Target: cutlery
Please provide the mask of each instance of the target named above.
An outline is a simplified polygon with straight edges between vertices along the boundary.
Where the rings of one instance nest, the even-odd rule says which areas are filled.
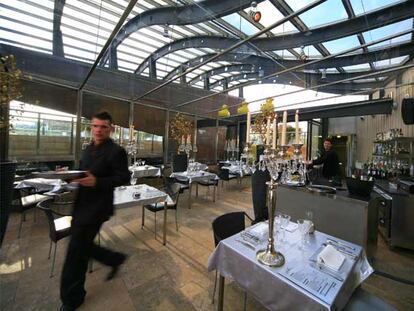
[[[356,251],[356,248],[346,244],[339,241],[338,241],[331,239],[327,239],[327,242],[333,243],[340,246],[350,249],[354,251]]]
[[[255,247],[248,242],[244,240],[236,239],[236,241],[253,250],[255,250]]]
[[[310,260],[311,262],[309,263],[311,267],[312,267],[332,277],[341,282],[344,282],[344,279],[340,276],[335,273],[330,271],[331,269],[325,266],[321,265],[314,260]]]

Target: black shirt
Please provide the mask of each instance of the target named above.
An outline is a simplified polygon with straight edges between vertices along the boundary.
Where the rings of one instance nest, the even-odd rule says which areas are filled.
[[[113,213],[113,191],[115,187],[125,184],[129,181],[130,176],[128,168],[127,156],[125,150],[110,139],[108,139],[96,146],[92,143],[83,151],[80,164],[80,169],[88,171],[97,178],[95,187],[88,187],[80,186],[75,203],[74,207],[72,225],[76,225],[80,226],[98,224],[108,220]]]
[[[314,165],[318,165],[323,164],[323,168],[322,173],[323,177],[328,178],[339,175],[339,161],[337,153],[333,150],[328,150],[330,151],[324,151],[324,153],[317,159],[312,161],[313,166]]]

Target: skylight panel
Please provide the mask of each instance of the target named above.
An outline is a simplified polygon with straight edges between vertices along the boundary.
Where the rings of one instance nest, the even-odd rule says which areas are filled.
[[[40,29],[30,26],[24,25],[18,22],[15,22],[7,20],[2,20],[1,24],[1,28],[5,28],[10,30],[12,31],[17,29],[20,33],[24,33],[30,36],[34,36],[46,39],[52,40],[52,31],[47,29],[45,30]]]
[[[53,20],[42,16],[38,16],[34,14],[26,14],[22,12],[17,9],[15,10],[11,8],[9,9],[8,7],[1,5],[0,14],[0,18],[3,19],[7,19],[17,21],[15,22],[23,21],[29,24],[46,28],[53,30]]]
[[[375,67],[378,68],[384,68],[392,66],[401,64],[407,60],[408,58],[408,56],[403,56],[399,57],[393,58],[387,60],[383,60],[375,62],[374,63]]]
[[[357,36],[354,35],[350,36],[325,42],[323,44],[328,50],[331,54],[335,54],[354,47],[360,46],[360,43]]]
[[[291,53],[287,50],[278,50],[276,51],[272,51],[275,53],[280,57],[286,59],[296,59],[296,57]]]
[[[369,70],[371,69],[369,64],[367,63],[365,64],[361,64],[349,66],[341,67],[345,70],[350,72],[355,71],[364,71]]]
[[[49,5],[42,5],[35,3],[37,2],[25,1],[16,0],[14,1],[5,1],[10,5],[8,6],[17,8],[24,12],[29,12],[36,15],[45,17],[49,19],[53,19],[53,9],[54,8]],[[42,0],[42,4],[48,4],[50,3],[45,3]]]
[[[222,17],[223,20],[227,22],[240,31],[245,34],[249,36],[254,34],[258,32],[259,30],[258,28],[254,26],[240,15],[238,13],[235,13]]]
[[[403,31],[412,28],[413,23],[413,19],[412,18],[405,20],[385,26],[368,31],[363,33],[364,38],[367,42],[371,42]],[[383,47],[389,45],[394,44],[408,40],[411,40],[412,34],[407,34],[378,44],[370,46],[369,49],[373,49],[377,47]]]
[[[340,20],[348,19],[348,15],[343,5],[341,0],[329,0],[325,2],[304,13],[299,16],[306,25],[311,28],[325,24],[336,22]],[[303,2],[301,1],[295,1],[293,2]],[[289,1],[290,3],[294,1]]]
[[[77,57],[93,61],[96,59],[96,54],[92,52],[88,52],[81,50],[77,48],[73,48],[66,45],[64,47],[64,52],[66,57],[67,55],[65,54],[68,54],[72,56],[71,58],[75,58],[76,59]]]
[[[311,58],[317,58],[322,56],[318,50],[313,46],[305,46],[304,48],[304,52],[306,55],[307,56]],[[299,48],[294,48],[295,51],[300,54],[301,53],[301,49]]]
[[[400,0],[362,0],[364,1],[358,0],[350,0],[351,4],[356,15],[364,14],[371,11],[376,10],[382,7],[394,4],[398,2],[400,2]]]
[[[35,38],[29,35],[23,34],[14,33],[0,29],[0,40],[4,39],[13,41],[17,43],[20,42],[24,44],[26,44],[33,47],[34,48],[42,48],[47,50],[51,50],[52,48],[52,41],[47,39],[37,38]]]

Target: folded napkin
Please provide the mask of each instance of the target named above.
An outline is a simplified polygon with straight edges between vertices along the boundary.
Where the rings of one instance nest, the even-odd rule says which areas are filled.
[[[294,232],[298,227],[298,224],[293,222],[288,222],[290,223],[286,226],[282,226],[282,228],[286,229],[286,231],[290,232]]]
[[[266,223],[260,223],[248,229],[249,233],[259,238],[260,240],[265,237],[268,233],[268,224]]]
[[[331,245],[327,245],[318,255],[317,257],[317,261],[322,264],[338,272],[345,260],[345,256],[337,250]]]

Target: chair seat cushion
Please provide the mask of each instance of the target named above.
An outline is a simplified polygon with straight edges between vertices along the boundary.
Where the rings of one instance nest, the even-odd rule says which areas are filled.
[[[162,202],[158,203],[157,203],[146,205],[143,207],[153,212],[155,212],[160,211],[164,209],[164,203]],[[173,203],[167,203],[167,209],[176,209],[176,204],[172,202]]]
[[[64,216],[59,218],[58,218],[54,220],[54,224],[55,224],[56,231],[61,231],[67,229],[69,229],[71,226],[72,216]]]
[[[209,179],[211,180],[202,180],[198,181],[198,184],[204,186],[213,186],[218,184],[218,180],[213,180]]]
[[[44,195],[36,194],[31,195],[25,196],[21,198],[22,206],[25,207],[29,207],[35,205],[40,202],[48,198],[48,196]]]

